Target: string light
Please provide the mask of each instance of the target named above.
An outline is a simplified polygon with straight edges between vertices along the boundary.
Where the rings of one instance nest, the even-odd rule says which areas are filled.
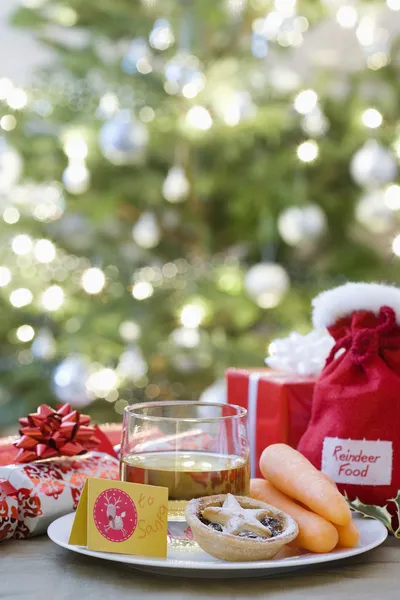
[[[116,373],[113,369],[107,368],[103,368],[89,375],[86,385],[87,389],[91,392],[97,397],[104,398],[110,394],[114,390],[118,387],[118,378]]]
[[[346,6],[341,6],[338,10],[336,14],[336,18],[338,22],[341,27],[350,29],[355,27],[358,19],[358,15],[356,10],[353,6],[349,5],[344,5]]]
[[[16,334],[17,338],[22,342],[28,342],[32,340],[35,334],[34,328],[29,325],[23,325],[17,328]]]
[[[400,257],[400,234],[394,238],[394,239],[392,243],[392,250],[395,255],[399,257]]]
[[[362,117],[362,121],[365,126],[369,128],[378,128],[382,123],[383,119],[381,113],[377,110],[373,108],[369,108],[363,112]]]
[[[387,207],[391,210],[400,210],[400,186],[394,184],[387,187],[384,194],[384,201]]]
[[[139,112],[139,117],[143,123],[148,123],[152,121],[155,117],[155,113],[153,109],[148,106],[144,106],[146,107],[141,108]]]
[[[17,308],[21,308],[28,305],[32,302],[33,298],[32,292],[26,288],[18,288],[11,293],[10,297],[10,301],[13,306]]]
[[[0,266],[0,287],[4,287],[10,283],[12,278],[10,269],[6,267],[2,266]]]
[[[18,255],[25,255],[31,252],[33,245],[32,239],[28,235],[24,234],[20,234],[13,238],[11,246],[14,253]]]
[[[26,92],[20,88],[14,88],[10,90],[7,96],[7,103],[9,107],[15,110],[19,110],[25,107],[27,103],[28,99]]]
[[[56,251],[55,247],[51,241],[46,239],[41,239],[36,242],[34,249],[34,254],[36,258],[39,262],[44,264],[52,262],[56,256]]]
[[[197,105],[190,108],[186,116],[186,124],[190,127],[194,129],[198,129],[204,131],[210,129],[213,123],[212,117],[209,112],[206,108],[202,106]]]
[[[105,284],[105,276],[102,270],[98,268],[90,268],[85,271],[82,276],[81,283],[84,290],[89,294],[97,294],[101,292]]]
[[[59,309],[62,305],[64,301],[64,293],[61,287],[57,285],[52,285],[44,291],[41,297],[41,301],[44,308],[49,311],[55,311]]]
[[[119,328],[119,332],[123,340],[127,342],[131,342],[135,341],[140,338],[141,332],[141,328],[136,322],[132,321],[125,321],[121,323]]]
[[[294,107],[297,112],[304,115],[312,112],[317,105],[318,97],[314,90],[309,89],[301,92],[297,95],[294,101]]]
[[[14,224],[18,222],[20,218],[20,214],[18,210],[14,207],[9,207],[7,208],[6,208],[3,214],[3,220],[8,224]]]
[[[88,152],[88,148],[87,144],[84,139],[79,133],[75,132],[71,132],[65,136],[63,147],[64,151],[66,155],[69,159],[79,161],[83,161],[87,156]]]
[[[16,128],[17,121],[15,117],[12,115],[8,114],[3,116],[0,120],[0,127],[5,131],[11,131]]]
[[[85,192],[89,188],[90,182],[90,174],[84,162],[79,160],[71,160],[62,175],[62,181],[66,189],[69,193],[77,195]]]
[[[101,97],[97,111],[97,115],[101,118],[110,118],[118,111],[120,106],[118,97],[112,92],[107,92]]]
[[[297,149],[297,155],[300,160],[307,163],[313,161],[317,158],[319,151],[317,143],[313,140],[308,140],[299,145]]]
[[[200,325],[203,320],[205,316],[205,308],[199,304],[186,304],[182,309],[180,315],[180,320],[183,326],[187,328],[196,328]]]
[[[153,295],[154,289],[152,285],[148,282],[141,281],[136,283],[135,283],[132,289],[132,295],[135,299],[140,300],[145,300]]]

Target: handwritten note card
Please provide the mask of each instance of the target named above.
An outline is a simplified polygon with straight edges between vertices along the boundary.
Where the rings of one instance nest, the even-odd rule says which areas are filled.
[[[168,488],[100,479],[88,478],[83,489],[70,535],[69,544],[85,546],[91,550],[112,552],[157,557],[166,557],[167,547],[168,512]]]

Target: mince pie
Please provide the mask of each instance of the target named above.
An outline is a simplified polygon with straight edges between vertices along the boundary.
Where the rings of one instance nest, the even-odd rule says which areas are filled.
[[[199,546],[210,555],[223,560],[232,561],[254,561],[271,559],[289,542],[296,538],[298,531],[297,524],[290,516],[274,507],[252,498],[221,494],[192,500],[186,505],[185,516],[187,521]]]

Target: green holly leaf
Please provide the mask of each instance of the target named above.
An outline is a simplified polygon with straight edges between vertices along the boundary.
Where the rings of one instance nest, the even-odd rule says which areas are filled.
[[[399,526],[398,527],[394,534],[397,539],[400,539],[400,490],[399,490],[396,497],[389,500],[389,501],[394,503],[395,504],[397,513]]]
[[[384,524],[390,532],[394,533],[392,526],[392,517],[387,509],[387,505],[383,506],[364,504],[357,498],[351,502],[345,493],[345,497],[351,509],[362,515],[365,518],[372,518],[378,520]],[[400,491],[397,497],[400,502]],[[400,537],[400,531],[399,534]]]

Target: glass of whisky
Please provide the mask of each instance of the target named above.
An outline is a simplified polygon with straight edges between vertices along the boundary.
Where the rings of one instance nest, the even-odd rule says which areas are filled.
[[[184,511],[187,501],[194,498],[230,492],[235,495],[247,495],[249,491],[250,474],[249,463],[249,449],[246,420],[247,410],[235,405],[189,401],[163,401],[137,404],[125,408],[121,449],[121,479],[125,481],[167,487],[169,491],[168,521],[184,522]]]

